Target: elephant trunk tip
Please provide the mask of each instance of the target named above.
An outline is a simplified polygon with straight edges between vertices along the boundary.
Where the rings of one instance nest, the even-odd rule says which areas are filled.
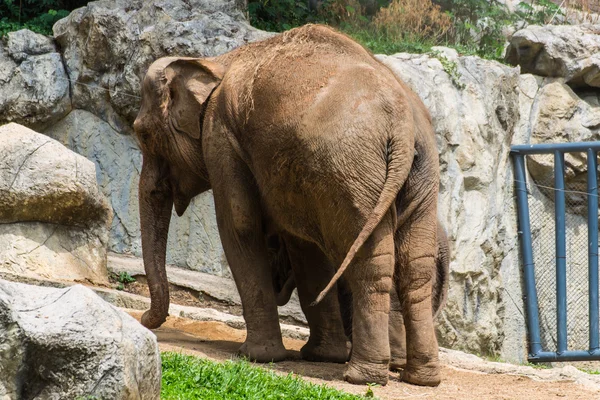
[[[164,313],[164,315],[158,314],[151,309],[148,310],[142,315],[141,322],[143,326],[149,329],[155,329],[160,327],[166,320],[168,313]]]

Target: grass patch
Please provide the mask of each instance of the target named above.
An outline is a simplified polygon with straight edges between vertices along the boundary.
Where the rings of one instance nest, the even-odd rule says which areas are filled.
[[[578,367],[577,369],[585,373],[593,375],[600,375],[600,370],[586,368],[582,368]]]
[[[229,399],[233,400],[240,399],[272,400],[279,399],[293,400],[308,399],[339,400],[351,400],[364,399],[364,397],[344,393],[326,386],[307,383],[291,373],[286,376],[280,376],[271,371],[258,367],[253,366],[246,361],[229,361],[221,363],[171,352],[162,353],[162,378],[161,399],[193,399],[214,400]]]
[[[406,52],[404,53],[421,54],[430,52],[432,47],[437,45],[435,42],[422,39],[423,38],[407,38],[395,40],[384,34],[375,30],[348,25],[337,28],[370,50],[374,54],[392,54]]]
[[[535,369],[550,369],[552,368],[550,364],[548,363],[535,363],[527,362],[523,365],[531,367]]]

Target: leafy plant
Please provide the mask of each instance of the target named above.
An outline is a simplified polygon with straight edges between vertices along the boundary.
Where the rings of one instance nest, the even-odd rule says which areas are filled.
[[[443,39],[452,28],[451,19],[449,15],[441,11],[440,6],[434,4],[429,0],[393,0],[388,6],[380,9],[373,20],[374,27],[380,32],[393,40],[400,40],[408,38],[414,38],[424,40],[430,40],[436,43]]]
[[[519,3],[515,12],[517,17],[527,24],[543,25],[551,23],[558,16],[565,16],[560,6],[548,0],[533,0],[529,2],[523,1]]]
[[[445,72],[449,75],[451,80],[456,87],[461,90],[466,87],[464,83],[460,82],[461,75],[458,70],[458,66],[456,62],[447,58],[444,54],[438,51],[432,51],[431,55],[440,61]]]
[[[49,35],[52,33],[52,27],[58,20],[67,16],[72,9],[86,5],[89,0],[0,0],[0,36],[4,36],[9,32],[21,29],[28,29],[38,33]]]
[[[111,280],[118,283],[116,289],[119,290],[124,290],[125,286],[136,281],[137,280],[128,273],[129,272],[123,271],[118,274],[114,273],[111,273]]]
[[[273,31],[281,31],[288,30],[294,27],[302,25],[309,22],[317,22],[318,17],[316,12],[309,9],[307,1],[305,0],[300,1],[296,0],[250,0],[248,4],[248,10],[251,24],[256,27],[264,30]]]
[[[505,5],[496,0],[445,0],[440,2],[452,19],[454,28],[452,37],[450,41],[453,44],[485,58],[501,59],[506,39],[503,31],[513,24],[514,19]]]
[[[367,389],[364,397],[367,398],[376,398],[372,389],[379,386],[378,384],[371,383],[367,383]]]

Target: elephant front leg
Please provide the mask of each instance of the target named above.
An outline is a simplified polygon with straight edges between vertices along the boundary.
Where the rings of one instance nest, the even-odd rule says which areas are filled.
[[[235,196],[224,201],[215,192],[215,205],[220,234],[224,250],[242,302],[243,314],[246,324],[247,336],[245,342],[240,349],[241,354],[258,362],[275,362],[285,359],[287,354],[282,341],[275,296],[273,288],[267,251],[264,242],[260,240],[260,228],[247,223],[260,214],[256,211],[252,214],[246,214],[243,218],[239,214],[245,201]]]
[[[273,362],[285,359],[287,354],[282,342],[276,302],[272,281],[271,268],[262,228],[262,214],[259,196],[251,174],[247,167],[232,154],[225,151],[227,144],[225,139],[225,143],[219,142],[220,151],[215,153],[215,157],[207,158],[213,190],[218,227],[225,254],[242,301],[243,315],[246,323],[247,335],[245,342],[240,349],[240,353],[257,362]]]
[[[310,336],[308,342],[301,348],[301,355],[304,360],[324,362],[345,363],[348,359],[347,338],[344,331],[336,290],[332,290],[318,305],[311,305],[321,291],[327,284],[334,273],[333,269],[325,256],[316,245],[299,239],[287,236],[285,241],[292,267],[302,309],[307,319],[310,330]]]

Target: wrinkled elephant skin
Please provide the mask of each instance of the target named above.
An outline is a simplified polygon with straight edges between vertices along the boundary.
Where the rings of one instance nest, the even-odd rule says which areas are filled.
[[[431,314],[433,274],[435,270],[437,194],[439,182],[438,157],[430,118],[419,98],[361,46],[327,26],[308,25],[210,59],[164,57],[151,64],[143,83],[141,109],[133,126],[144,156],[139,191],[143,256],[152,302],[142,321],[150,329],[161,325],[167,316],[169,301],[164,263],[171,208],[181,215],[193,197],[212,187],[220,238],[242,301],[248,335],[239,352],[259,362],[277,361],[287,357],[281,338],[271,264],[265,238],[272,231],[284,241],[295,275],[304,275],[317,266],[326,281],[300,280],[296,282],[308,321],[339,309],[336,283],[341,276],[352,294],[353,349],[344,377],[352,383],[387,383],[390,357],[388,322],[392,287],[402,299],[407,342],[407,362],[402,379],[415,384],[436,385],[440,382],[438,351]],[[307,358],[333,360],[343,357],[346,350],[341,342],[329,343],[331,331],[344,338],[339,312],[334,320],[318,321],[302,354]]]

